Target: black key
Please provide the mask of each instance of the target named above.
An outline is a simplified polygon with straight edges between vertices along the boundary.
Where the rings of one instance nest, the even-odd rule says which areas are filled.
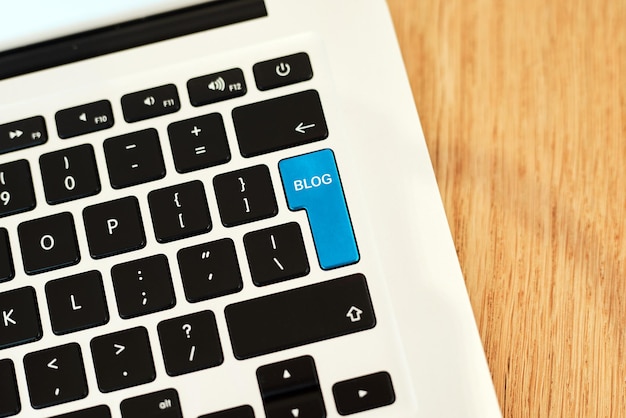
[[[31,210],[36,206],[36,201],[32,181],[29,163],[25,159],[16,161],[0,165],[0,217]]]
[[[89,144],[84,144],[75,147],[42,155],[40,159],[40,166],[46,199],[49,204],[55,204],[94,195],[100,192],[101,188],[93,147]]]
[[[361,273],[337,279],[233,304],[226,307],[225,313],[235,357],[240,360],[373,328],[376,322],[365,278]]]
[[[102,130],[110,128],[115,124],[110,102],[106,100],[99,101],[62,110],[57,112],[55,116],[59,138],[65,139]]]
[[[24,266],[26,273],[31,275],[76,264],[80,261],[80,257],[73,217],[70,212],[62,213],[21,223],[18,227],[19,238]]]
[[[153,418],[183,418],[179,398],[175,389],[167,389],[161,391],[139,396],[122,401],[120,405],[122,418],[142,418],[146,417]]]
[[[88,393],[88,389],[80,346],[76,342],[65,345],[27,354],[24,358],[24,365],[32,408],[38,409],[85,398]]]
[[[6,228],[0,228],[0,282],[11,280],[15,276],[15,272],[13,262],[10,245],[8,234]]]
[[[9,152],[42,144],[48,140],[45,120],[41,115],[1,125],[0,126],[0,155]]]
[[[168,125],[168,133],[174,161],[177,172],[184,173],[229,162],[231,157],[222,117],[218,112],[174,123]]]
[[[145,247],[146,241],[141,215],[137,199],[132,196],[88,207],[83,210],[84,223],[91,257],[96,259],[134,250]]]
[[[143,326],[126,330],[94,338],[91,342],[91,348],[98,385],[101,392],[105,393],[143,384],[153,381],[156,377],[150,344],[147,331]]]
[[[223,225],[228,227],[275,216],[278,211],[274,190],[268,168],[264,164],[216,176],[213,181],[219,210]]]
[[[268,403],[264,404],[266,418],[302,418],[307,417],[322,418],[326,418],[326,412],[321,392],[303,392],[301,393],[296,393],[292,396],[280,398]]]
[[[304,356],[287,360],[263,366],[258,368],[256,374],[263,401],[266,401],[290,395],[296,392],[305,391],[320,391],[320,386],[314,361],[311,356]]]
[[[259,90],[266,90],[308,80],[313,77],[313,73],[308,55],[305,52],[291,55],[254,64],[253,68],[256,84]]]
[[[153,128],[107,139],[103,142],[111,186],[115,189],[119,189],[159,179],[165,177],[165,167],[162,155],[160,143],[157,131]]]
[[[226,238],[221,240],[186,248],[179,250],[177,257],[186,298],[190,302],[197,302],[237,292],[243,288],[241,275],[233,241]]]
[[[45,288],[52,329],[56,335],[60,335],[105,324],[109,319],[109,315],[101,275],[97,270],[79,274],[47,282]]]
[[[119,313],[120,317],[126,319],[168,309],[174,306],[176,302],[171,277],[169,265],[165,255],[156,255],[150,257],[116,265],[111,270],[111,274]]]
[[[381,372],[369,375],[336,383],[333,387],[333,393],[338,412],[342,415],[348,415],[392,404],[395,400],[395,395],[390,375],[386,372]]]
[[[300,228],[298,224],[294,222],[282,225],[248,233],[243,237],[249,266],[253,281],[257,286],[261,286],[307,275],[310,270]]]
[[[51,418],[111,418],[111,413],[109,407],[105,405],[101,405],[89,408],[56,416]]]
[[[194,181],[149,192],[148,198],[151,215],[157,241],[163,243],[207,232],[211,229],[211,221],[204,187],[201,181]]]
[[[210,311],[203,311],[160,322],[157,327],[167,374],[171,376],[176,376],[221,365],[224,360],[214,314]]]
[[[180,108],[180,102],[176,86],[172,84],[162,86],[133,93],[124,95],[121,100],[122,107],[124,118],[127,122],[135,122],[155,117],[177,112]]]
[[[241,154],[245,157],[250,157],[324,139],[329,135],[318,93],[314,89],[240,107],[234,109],[232,113]]]
[[[7,417],[15,415],[21,411],[21,405],[17,385],[14,366],[13,363],[10,359],[0,360],[0,392],[3,396],[0,396],[0,417]]]
[[[0,293],[0,349],[31,342],[38,340],[42,337],[42,332],[35,290],[29,286]]]
[[[257,377],[266,413],[266,417],[270,418],[325,417],[326,413],[318,378],[313,358],[309,356],[304,356],[260,367],[257,371]]]
[[[236,68],[230,70],[199,77],[189,80],[187,86],[191,104],[196,107],[229,99],[245,95],[247,91],[246,85],[242,69]]]
[[[255,418],[254,411],[249,405],[245,405],[221,411],[208,414],[200,416],[199,418]]]

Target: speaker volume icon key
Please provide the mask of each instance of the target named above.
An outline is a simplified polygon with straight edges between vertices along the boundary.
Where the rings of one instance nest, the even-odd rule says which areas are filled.
[[[222,77],[218,77],[218,78],[212,81],[208,84],[208,88],[213,91],[224,91],[226,87],[226,85],[225,81]]]

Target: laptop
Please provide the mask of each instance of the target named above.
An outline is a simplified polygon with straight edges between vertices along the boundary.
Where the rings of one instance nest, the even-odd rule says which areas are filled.
[[[21,0],[3,8],[0,51],[0,417],[159,418],[481,417],[499,417],[500,412],[385,1],[199,0],[111,0],[103,2]]]

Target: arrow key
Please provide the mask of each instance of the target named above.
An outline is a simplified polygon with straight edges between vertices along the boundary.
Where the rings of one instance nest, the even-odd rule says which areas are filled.
[[[333,393],[338,412],[342,415],[348,415],[392,404],[395,400],[395,395],[390,375],[386,372],[381,372],[336,383],[333,387]]]
[[[80,346],[76,343],[69,344],[48,349],[28,354],[24,357],[24,365],[32,408],[37,409],[81,399],[87,396],[88,390]]]
[[[275,398],[281,397],[297,391],[306,390],[319,391],[319,384],[315,364],[311,356],[300,357],[266,365],[257,369],[257,377],[263,400],[266,402]]]
[[[309,417],[322,418],[326,417],[326,412],[322,396],[320,392],[306,392],[292,396],[278,399],[265,405],[266,418],[305,418]]]

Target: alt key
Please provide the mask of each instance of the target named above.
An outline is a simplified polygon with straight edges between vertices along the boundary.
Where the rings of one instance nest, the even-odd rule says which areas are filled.
[[[150,418],[181,418],[183,417],[177,392],[173,389],[168,389],[128,399],[121,402],[120,409],[121,407],[122,418],[152,417]]]

